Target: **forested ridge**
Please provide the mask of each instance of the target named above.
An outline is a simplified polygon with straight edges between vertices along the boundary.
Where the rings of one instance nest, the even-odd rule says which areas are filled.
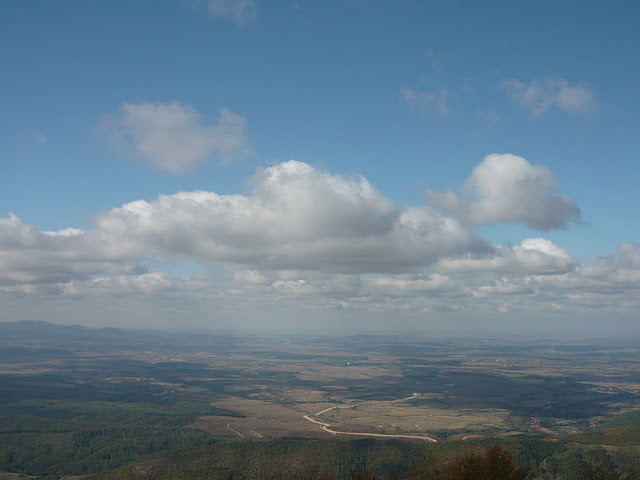
[[[563,440],[552,442],[539,438],[523,438],[500,441],[497,465],[502,465],[504,469],[494,469],[494,476],[467,476],[493,468],[489,459],[495,441],[447,442],[428,444],[394,440],[358,439],[280,439],[220,441],[203,432],[171,425],[174,419],[161,426],[145,426],[143,421],[131,425],[91,430],[59,431],[49,425],[35,433],[30,424],[21,435],[13,430],[11,440],[3,433],[0,449],[0,469],[39,478],[58,479],[73,474],[97,480],[118,480],[151,479],[157,480],[190,479],[226,480],[231,479],[388,480],[447,480],[484,478],[488,479],[591,480],[636,480],[640,478],[640,458],[637,447],[629,446],[606,450],[602,447],[582,445]]]
[[[551,443],[539,440],[504,441],[500,447],[484,441],[471,446],[463,442],[454,442],[438,445],[429,445],[393,440],[322,440],[282,439],[263,442],[244,442],[222,443],[189,451],[151,457],[99,475],[97,479],[140,479],[151,478],[161,480],[186,479],[292,479],[327,480],[349,479],[364,480],[473,480],[481,478],[487,480],[550,479],[583,480],[637,480],[640,476],[640,463],[636,449],[627,449],[609,453],[602,448],[587,448],[567,443]]]

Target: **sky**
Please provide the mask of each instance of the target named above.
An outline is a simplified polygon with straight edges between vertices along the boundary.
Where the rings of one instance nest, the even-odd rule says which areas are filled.
[[[31,319],[94,326],[282,332],[417,332],[425,335],[514,333],[544,336],[627,335],[640,333],[640,222],[639,165],[640,5],[636,2],[561,1],[275,0],[169,0],[117,2],[35,1],[0,2],[0,321]]]

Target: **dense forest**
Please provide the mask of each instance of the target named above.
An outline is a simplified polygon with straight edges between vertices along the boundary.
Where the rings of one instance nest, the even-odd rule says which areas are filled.
[[[527,478],[535,479],[592,480],[630,480],[640,478],[640,461],[635,449],[622,449],[615,452],[608,452],[601,448],[582,448],[566,443],[554,444],[538,441],[511,441],[497,447],[484,444],[467,445],[460,442],[432,446],[395,441],[383,441],[367,439],[344,441],[311,441],[297,438],[264,442],[240,442],[216,445],[185,452],[154,456],[99,475],[100,479],[232,479],[360,479],[453,480],[458,479],[515,480]]]
[[[97,480],[118,479],[289,479],[443,479],[490,478],[562,480],[614,479],[629,480],[640,478],[640,457],[636,446],[624,445],[629,436],[608,438],[622,444],[605,449],[599,446],[576,443],[577,437],[551,441],[539,437],[517,438],[500,441],[499,453],[492,447],[496,440],[452,441],[430,444],[397,440],[355,439],[311,439],[295,438],[252,440],[222,440],[188,426],[199,415],[228,415],[234,412],[221,412],[201,404],[178,403],[171,405],[129,403],[50,401],[25,402],[4,406],[0,418],[0,470],[51,479],[62,478],[66,475],[89,475]],[[499,471],[492,477],[468,477],[467,473],[485,469]]]

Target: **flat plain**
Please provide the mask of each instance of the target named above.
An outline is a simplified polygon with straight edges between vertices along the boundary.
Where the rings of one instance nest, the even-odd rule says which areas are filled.
[[[162,472],[182,478],[185,469],[201,468],[194,478],[255,478],[255,471],[243,459],[254,454],[256,464],[274,474],[296,467],[338,469],[345,477],[366,451],[368,465],[386,479],[407,471],[412,462],[431,452],[446,455],[500,442],[522,452],[522,462],[533,462],[540,478],[551,479],[572,471],[572,461],[601,447],[616,457],[616,465],[633,473],[640,446],[640,349],[633,340],[614,343],[507,339],[440,339],[383,335],[267,337],[263,336],[100,329],[35,322],[0,323],[0,478],[31,478],[54,474],[62,479],[99,478],[130,478]],[[382,449],[388,456],[376,463]],[[317,459],[313,449],[323,452]]]
[[[158,403],[193,402],[213,406],[215,414],[199,416],[192,426],[222,437],[252,439],[283,437],[328,437],[340,435],[428,437],[437,440],[491,436],[576,434],[586,432],[623,413],[640,409],[640,349],[632,342],[602,345],[597,343],[478,339],[423,339],[369,335],[339,337],[321,336],[273,337],[119,331],[115,329],[96,330],[45,324],[50,333],[34,335],[29,323],[16,322],[5,334],[0,360],[4,402],[32,401],[34,396],[127,401],[149,401]]]

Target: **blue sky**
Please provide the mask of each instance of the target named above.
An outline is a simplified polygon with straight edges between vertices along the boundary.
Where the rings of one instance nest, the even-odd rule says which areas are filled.
[[[462,331],[541,328],[597,331],[603,316],[617,320],[621,331],[633,330],[640,306],[640,245],[638,178],[640,53],[639,6],[634,2],[498,2],[182,0],[117,2],[61,2],[4,2],[0,7],[0,158],[3,182],[0,193],[0,300],[6,320],[34,318],[75,323],[208,327],[389,329],[389,318],[400,318],[393,328]],[[111,313],[115,298],[123,308]]]

